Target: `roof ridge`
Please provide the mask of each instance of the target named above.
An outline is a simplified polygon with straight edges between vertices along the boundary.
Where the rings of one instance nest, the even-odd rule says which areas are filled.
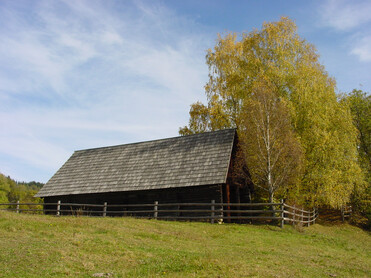
[[[100,147],[91,148],[85,149],[76,150],[73,152],[80,152],[92,150],[106,149],[111,148],[115,148],[125,146],[140,144],[156,142],[161,141],[172,140],[180,138],[184,138],[194,136],[200,136],[206,134],[216,133],[228,131],[232,130],[236,130],[236,128],[228,128],[226,129],[222,129],[218,130],[210,131],[199,133],[187,135],[183,135],[165,138],[160,139],[156,139],[145,141],[144,141],[129,143],[115,145]]]

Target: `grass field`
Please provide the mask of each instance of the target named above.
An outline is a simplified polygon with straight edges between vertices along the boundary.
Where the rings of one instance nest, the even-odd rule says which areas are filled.
[[[371,277],[371,234],[350,225],[324,226],[317,224],[301,231],[287,226],[282,231],[279,227],[229,224],[215,225],[204,223],[170,222],[121,218],[55,217],[51,216],[18,214],[7,212],[0,212],[0,277],[100,277],[179,277]]]

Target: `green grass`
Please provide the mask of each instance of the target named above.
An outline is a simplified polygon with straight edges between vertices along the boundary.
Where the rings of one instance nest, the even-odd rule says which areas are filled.
[[[371,277],[371,243],[370,234],[351,225],[323,226],[317,224],[300,232],[287,225],[282,231],[279,227],[229,224],[213,225],[205,223],[169,222],[123,218],[53,217],[54,216],[31,215],[0,212],[0,277],[92,277],[96,273],[111,273],[111,277],[290,277]]]

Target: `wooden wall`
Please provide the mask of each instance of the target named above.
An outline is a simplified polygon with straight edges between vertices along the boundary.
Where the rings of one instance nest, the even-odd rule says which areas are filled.
[[[222,185],[210,185],[208,186],[201,186],[163,189],[138,191],[118,192],[109,193],[89,194],[73,195],[49,197],[44,197],[44,203],[56,203],[60,200],[62,203],[94,204],[102,204],[106,201],[108,205],[117,204],[153,204],[157,200],[159,204],[184,203],[211,203],[211,199],[218,203],[222,201]],[[125,210],[128,214],[131,210],[148,209],[148,207],[138,208],[121,208],[109,207],[107,211],[108,216],[110,210]],[[43,209],[56,209],[56,206],[45,205]],[[67,208],[62,206],[62,209],[69,209],[67,206]],[[102,210],[101,208],[97,208],[96,211]],[[192,207],[188,207],[184,209],[192,209]],[[166,207],[166,209],[171,209],[171,207]],[[67,212],[63,214],[72,214]],[[144,214],[138,216],[146,216]]]

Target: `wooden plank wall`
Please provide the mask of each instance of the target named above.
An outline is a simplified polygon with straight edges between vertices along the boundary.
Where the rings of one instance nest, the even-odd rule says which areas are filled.
[[[49,197],[44,198],[44,203],[56,203],[60,200],[63,203],[94,204],[104,204],[106,201],[108,205],[117,204],[154,204],[155,200],[160,204],[183,203],[211,203],[211,200],[221,200],[222,198],[221,185],[211,185],[209,186],[186,187],[178,188],[173,188],[153,190],[106,193],[61,196]],[[118,208],[108,206],[107,213],[108,216],[110,210],[116,211]],[[55,206],[49,206],[45,205],[43,209],[56,209]],[[127,208],[123,214],[130,213],[131,208]],[[196,207],[187,207],[187,209],[201,209],[195,206]],[[180,209],[169,206],[165,209]],[[147,207],[143,207],[143,211],[149,208]],[[97,212],[102,208],[96,208]],[[132,209],[138,210],[138,207]],[[93,213],[94,208],[91,208]],[[171,215],[170,211],[168,214]],[[65,207],[64,209],[69,209]]]

